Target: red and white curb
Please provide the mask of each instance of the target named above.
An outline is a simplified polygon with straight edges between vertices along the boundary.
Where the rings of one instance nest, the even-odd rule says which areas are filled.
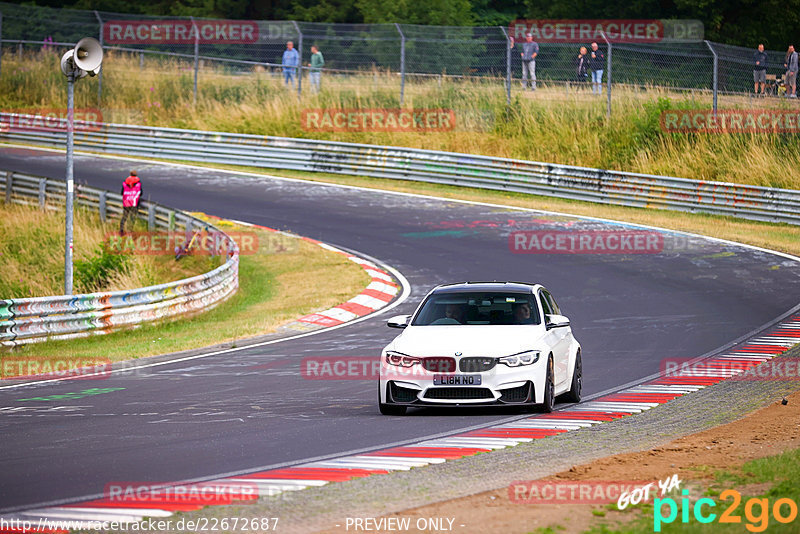
[[[300,239],[316,245],[328,251],[343,255],[349,260],[361,266],[370,277],[370,283],[360,294],[343,303],[326,310],[306,315],[289,324],[286,328],[304,330],[336,326],[356,319],[372,313],[388,305],[397,296],[401,289],[390,274],[373,262],[314,239],[300,236],[263,226],[236,220],[229,220],[233,223],[277,233],[290,237]]]
[[[402,446],[231,477],[200,483],[205,486],[217,484],[222,488],[235,484],[256,485],[260,496],[272,496],[282,493],[395,471],[404,471],[507,447],[603,423],[641,412],[743,373],[783,353],[800,342],[800,315],[795,315],[724,353],[702,361],[702,372],[689,368],[571,407],[567,410],[534,416],[495,426]],[[62,506],[34,509],[1,518],[36,522],[43,518],[54,520],[113,521],[137,522],[145,518],[169,518],[173,513],[198,510],[208,503],[195,502],[182,498],[121,502],[106,498]],[[0,529],[0,533],[17,533],[23,530]],[[57,532],[52,529],[39,532]]]

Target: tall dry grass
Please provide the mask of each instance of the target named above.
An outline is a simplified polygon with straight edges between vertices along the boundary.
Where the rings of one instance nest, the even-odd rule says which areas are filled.
[[[41,211],[37,207],[0,202],[0,299],[33,297],[64,294],[64,213],[57,210]],[[177,263],[172,256],[126,256],[125,268],[114,272],[107,283],[101,285],[91,284],[81,278],[79,270],[75,270],[74,287],[78,292],[110,291],[136,288],[176,280],[205,272],[219,264],[219,258],[197,256],[183,258]],[[74,262],[89,260],[97,255],[98,248],[108,234],[118,230],[118,222],[113,220],[105,224],[100,223],[96,214],[80,209],[75,209],[74,238]],[[145,225],[140,223],[139,230],[145,230]]]
[[[283,86],[280,77],[260,69],[237,71],[220,64],[205,64],[199,75],[199,100],[193,105],[191,64],[186,61],[147,58],[141,69],[138,56],[110,51],[105,58],[102,109],[105,121],[254,134],[312,138],[436,149],[694,178],[800,189],[800,137],[796,134],[679,134],[663,132],[658,118],[667,109],[710,109],[712,96],[707,92],[680,93],[657,88],[614,88],[612,118],[606,118],[606,99],[579,88],[543,83],[535,93],[523,93],[514,85],[511,106],[507,106],[501,81],[416,79],[410,76],[406,84],[404,108],[448,108],[456,113],[456,130],[444,132],[322,132],[305,130],[301,120],[303,109],[393,108],[400,107],[398,76],[381,72],[366,72],[361,75],[344,77],[323,73],[323,90],[317,95],[306,89],[301,96]],[[0,108],[52,108],[66,105],[65,83],[57,68],[57,53],[36,53],[19,62],[14,55],[5,55],[0,83]],[[800,110],[797,103],[774,99],[750,99],[740,96],[721,97],[721,108],[765,108]],[[97,106],[96,81],[87,78],[76,85],[76,106]]]

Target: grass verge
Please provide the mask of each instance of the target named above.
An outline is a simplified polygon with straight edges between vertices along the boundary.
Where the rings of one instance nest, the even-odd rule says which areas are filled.
[[[606,524],[592,526],[584,534],[641,534],[657,532],[668,534],[720,533],[763,532],[786,534],[798,532],[798,502],[797,481],[800,476],[800,449],[791,449],[777,455],[757,459],[747,462],[737,469],[716,470],[711,481],[706,483],[705,490],[688,480],[689,494],[684,497],[675,493],[671,497],[675,502],[676,516],[670,520],[670,505],[656,501],[651,504],[638,505],[631,508],[636,517],[622,525]],[[708,499],[698,508],[698,500],[702,498]],[[608,510],[616,510],[616,505],[608,505]],[[784,521],[778,521],[775,510]],[[701,519],[712,518],[704,521],[698,520],[698,512]]]
[[[198,348],[272,332],[281,324],[311,312],[328,308],[351,298],[368,284],[369,278],[361,267],[342,256],[300,239],[287,237],[285,245],[276,251],[274,247],[262,253],[240,256],[240,287],[236,294],[216,308],[193,317],[169,322],[147,323],[135,329],[77,339],[52,341],[17,347],[12,352],[0,353],[0,363],[3,358],[24,359],[28,357],[39,362],[83,359],[87,360],[108,359],[118,361]],[[259,242],[274,241],[275,233],[258,230]],[[249,231],[253,228],[238,227],[238,230]]]
[[[56,210],[41,211],[38,207],[0,202],[0,299],[35,297],[64,294],[64,212]],[[196,256],[187,257],[177,262],[170,256],[110,254],[102,245],[109,235],[118,233],[118,219],[102,224],[96,214],[84,209],[76,209],[74,231],[74,286],[76,292],[85,293],[138,288],[187,278],[211,270],[220,264],[219,258]],[[143,231],[147,225],[140,219],[133,228],[137,231]]]

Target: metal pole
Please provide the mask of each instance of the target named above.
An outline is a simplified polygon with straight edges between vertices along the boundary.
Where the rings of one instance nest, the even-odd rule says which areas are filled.
[[[610,118],[612,113],[611,109],[612,99],[612,50],[613,48],[611,43],[606,37],[603,32],[603,37],[607,44],[607,117]],[[602,87],[602,84],[599,86]]]
[[[503,26],[499,26],[504,35],[506,39],[506,85],[507,101],[507,105],[510,105],[511,101],[511,48],[512,44],[508,34]]]
[[[301,85],[302,61],[301,51],[302,43],[302,33],[296,21],[292,20],[292,23],[294,27],[298,37],[298,65],[296,74],[298,81],[298,98],[301,94]]]
[[[405,37],[398,23],[394,23],[396,28],[401,37],[401,62],[400,66],[401,70],[401,76],[400,99],[400,106],[403,107],[404,97],[405,73]]]
[[[0,12],[0,76],[2,73],[2,12]]]
[[[74,119],[74,88],[75,74],[71,73],[67,76],[68,80],[68,104],[67,127],[66,168],[66,196],[65,211],[66,215],[65,232],[65,295],[72,295],[73,291],[73,202],[74,190],[73,167]]]
[[[297,88],[298,96],[300,96],[302,92],[302,80],[303,74],[302,61],[303,39],[303,34],[298,29],[299,34],[298,41],[298,63],[297,78]]]
[[[711,44],[708,40],[703,40],[711,52],[713,56],[713,103],[712,110],[713,108],[713,113],[716,117],[717,112],[718,96],[718,56]]]
[[[193,105],[196,105],[197,101],[198,85],[199,54],[199,31],[195,22],[194,17],[191,17],[192,25],[195,34],[194,53],[194,74],[193,97]]]
[[[99,37],[98,41],[102,50],[103,45],[104,23],[97,10],[94,10],[94,13],[98,21],[99,25]],[[98,106],[101,106],[102,96],[103,71],[102,67],[99,72],[97,77],[98,81],[98,94],[97,98]]]

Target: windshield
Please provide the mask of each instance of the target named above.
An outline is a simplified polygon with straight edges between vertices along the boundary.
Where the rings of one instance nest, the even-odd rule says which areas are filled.
[[[539,324],[540,320],[533,294],[502,292],[467,292],[451,293],[432,294],[423,304],[422,308],[412,322],[412,326],[443,325],[504,325]]]

